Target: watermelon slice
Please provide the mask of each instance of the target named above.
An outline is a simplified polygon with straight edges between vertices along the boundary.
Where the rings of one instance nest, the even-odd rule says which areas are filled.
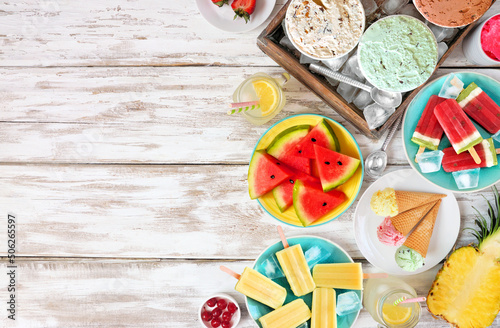
[[[267,153],[291,167],[307,174],[311,173],[310,161],[308,158],[300,157],[291,154],[290,151],[298,142],[308,134],[310,127],[309,125],[299,125],[288,128],[277,135],[267,149]]]
[[[255,151],[249,164],[248,177],[249,192],[251,199],[254,199],[262,196],[276,187],[293,174],[288,168],[279,161],[266,153],[264,149]]]
[[[327,192],[344,183],[355,173],[360,163],[360,160],[325,148],[314,145],[314,148],[316,156],[316,164],[318,169],[323,191]]]
[[[347,198],[343,191],[335,190],[325,193],[320,186],[314,186],[316,185],[306,183],[298,179],[295,183],[293,194],[293,204],[296,213],[303,226],[308,226],[313,223],[344,202]]]
[[[337,138],[334,132],[331,127],[324,118],[320,123],[313,128],[293,149],[290,154],[295,156],[313,159],[315,158],[315,154],[313,146],[316,145],[320,146],[337,151],[340,151],[340,146]]]
[[[294,184],[296,180],[302,180],[305,182],[319,186],[321,188],[320,180],[309,175],[301,172],[295,172],[297,173],[287,179],[275,188],[273,190],[273,195],[279,209],[282,212],[286,211],[293,203],[293,194]]]

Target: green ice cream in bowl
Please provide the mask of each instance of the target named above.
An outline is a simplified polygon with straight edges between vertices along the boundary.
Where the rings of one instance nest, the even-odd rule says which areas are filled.
[[[365,32],[360,41],[358,48],[358,58],[360,67],[367,80],[376,87],[384,91],[397,92],[405,92],[415,89],[427,81],[434,71],[438,60],[438,51],[436,39],[430,29],[418,19],[404,15],[393,15],[379,20],[370,26]]]

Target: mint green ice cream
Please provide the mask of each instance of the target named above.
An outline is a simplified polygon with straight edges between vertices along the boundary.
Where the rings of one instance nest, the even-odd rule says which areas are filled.
[[[368,81],[380,89],[388,91],[401,92],[412,90],[424,83],[432,74],[436,66],[438,53],[435,39],[431,31],[419,20],[410,16],[396,15],[382,19],[371,25],[362,36],[358,49],[360,66]]]
[[[395,256],[396,262],[400,268],[406,271],[412,272],[418,269],[424,265],[424,259],[421,254],[412,249],[408,247],[403,245],[404,246],[399,247],[397,251]]]

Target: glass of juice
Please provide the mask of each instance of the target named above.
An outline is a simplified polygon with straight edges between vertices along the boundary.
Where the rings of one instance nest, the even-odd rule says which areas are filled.
[[[407,299],[417,297],[415,290],[403,281],[390,275],[387,279],[367,279],[363,294],[363,304],[366,310],[371,314],[372,318],[384,327],[393,328],[411,328],[417,325],[421,312],[421,308],[419,303],[410,303],[394,305],[394,302],[403,297]]]
[[[286,100],[283,92],[282,87],[288,80],[290,76],[284,72],[280,78],[276,79],[264,73],[257,73],[246,79],[238,86],[233,95],[233,101],[237,103],[242,102],[259,101],[260,108],[246,111],[241,114],[251,123],[257,125],[261,125],[266,123],[276,116],[281,110],[285,104]]]

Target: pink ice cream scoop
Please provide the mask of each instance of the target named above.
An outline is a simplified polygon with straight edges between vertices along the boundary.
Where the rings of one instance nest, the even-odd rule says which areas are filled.
[[[393,246],[400,246],[406,241],[406,237],[397,230],[395,228],[391,222],[390,217],[386,217],[382,223],[377,227],[377,236],[380,242],[386,245]]]

